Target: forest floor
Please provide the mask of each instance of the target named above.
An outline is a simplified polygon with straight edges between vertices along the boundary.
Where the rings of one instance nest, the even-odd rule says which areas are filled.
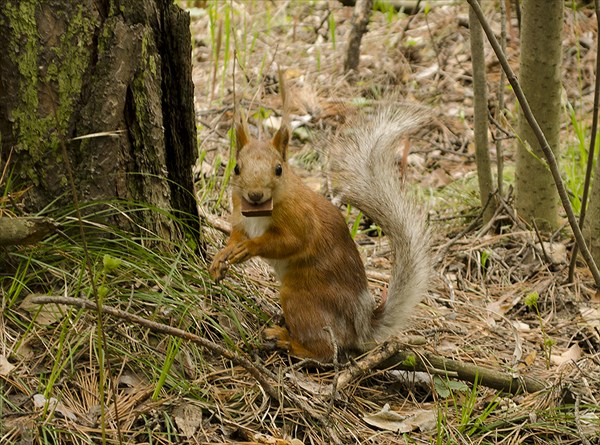
[[[310,187],[329,196],[324,168],[327,139],[340,130],[348,116],[364,112],[375,104],[393,101],[417,103],[430,109],[430,120],[411,138],[406,177],[426,212],[433,237],[434,274],[430,292],[412,315],[406,335],[424,337],[424,344],[401,347],[417,357],[441,356],[468,366],[480,366],[515,379],[532,378],[545,389],[513,395],[429,366],[427,373],[375,368],[335,390],[334,384],[345,369],[303,365],[296,359],[262,344],[262,330],[281,321],[276,282],[267,265],[257,258],[233,269],[221,284],[214,284],[206,272],[207,264],[190,250],[161,254],[121,233],[112,247],[91,245],[106,303],[194,333],[229,350],[226,354],[109,317],[100,328],[88,312],[21,304],[18,316],[4,320],[2,339],[13,356],[0,355],[0,398],[2,443],[106,443],[369,444],[435,443],[440,444],[600,444],[600,300],[585,264],[577,264],[574,283],[567,283],[568,258],[574,242],[567,224],[552,235],[541,234],[521,221],[511,206],[516,116],[512,90],[505,86],[506,118],[490,132],[500,139],[504,162],[502,203],[491,224],[482,224],[473,146],[473,103],[467,2],[426,2],[428,10],[409,15],[392,10],[375,11],[363,42],[359,71],[352,80],[342,75],[345,41],[353,10],[337,1],[215,1],[189,9],[192,19],[193,63],[200,158],[195,172],[209,258],[224,244],[229,224],[228,176],[231,172],[229,131],[234,113],[234,92],[249,118],[252,131],[272,132],[281,113],[276,69],[283,68],[288,82],[294,130],[290,163]],[[564,102],[561,167],[576,208],[582,188],[587,130],[591,122],[597,30],[593,7],[565,10],[564,42]],[[60,254],[41,246],[32,257],[25,252],[9,295],[22,293],[34,278],[67,294],[86,285],[85,270],[73,258],[82,251]],[[374,294],[385,287],[390,267],[390,252],[385,235],[376,238],[363,224],[355,234]],[[500,67],[489,47],[485,50],[491,111],[497,104]],[[517,18],[512,12],[506,49],[511,66],[518,71],[519,43]],[[500,34],[498,2],[483,2],[496,34]],[[342,207],[350,229],[360,216]],[[264,381],[262,387],[250,370],[257,368]],[[499,146],[491,142],[491,153],[494,160]],[[108,408],[103,412],[97,401],[105,399]],[[50,260],[34,260],[46,251]],[[98,362],[111,364],[106,374]]]
[[[546,391],[511,396],[480,385],[468,385],[430,374],[408,376],[399,371],[374,371],[338,393],[332,407],[327,406],[332,395],[325,392],[336,374],[295,370],[281,353],[269,357],[268,366],[279,373],[292,391],[302,394],[315,410],[332,420],[318,429],[306,413],[292,419],[280,412],[281,430],[267,434],[317,443],[328,441],[367,443],[575,443],[600,440],[600,416],[596,406],[600,398],[599,295],[595,295],[588,270],[581,263],[574,284],[567,284],[567,251],[573,248],[568,226],[549,237],[541,235],[517,218],[512,206],[515,100],[509,88],[503,87],[507,105],[505,128],[490,127],[503,149],[505,207],[500,208],[491,224],[481,225],[473,142],[473,99],[467,5],[459,2],[429,2],[431,10],[413,15],[397,14],[393,9],[375,12],[362,43],[359,73],[351,80],[342,75],[345,46],[352,10],[335,2],[273,2],[265,12],[263,3],[249,2],[232,14],[237,30],[229,37],[244,49],[243,39],[253,49],[240,52],[234,88],[230,68],[225,73],[223,51],[216,72],[210,37],[205,34],[207,17],[199,17],[192,28],[197,45],[194,74],[202,147],[208,154],[200,170],[212,175],[221,159],[220,173],[227,170],[228,131],[233,117],[234,91],[258,132],[271,132],[278,122],[261,125],[261,119],[282,113],[277,84],[277,67],[284,69],[291,96],[293,125],[299,125],[292,141],[292,163],[312,188],[328,195],[327,183],[323,170],[327,138],[339,130],[349,115],[362,112],[370,105],[397,100],[427,105],[432,119],[411,140],[408,176],[428,213],[434,239],[435,273],[432,290],[412,319],[409,333],[427,336],[426,345],[413,348],[416,354],[428,353],[483,366],[511,375],[536,377],[547,384]],[[592,8],[566,11],[564,47],[565,98],[572,110],[573,120],[565,106],[562,164],[569,184],[580,190],[583,154],[572,121],[587,129],[591,117],[595,52],[595,18]],[[391,263],[386,237],[371,238],[364,229],[356,235],[375,293],[383,284]],[[276,306],[277,287],[267,267],[259,259],[242,268],[246,279],[259,284],[256,297]],[[500,67],[490,47],[486,45],[486,62],[491,111],[497,106]],[[518,72],[518,23],[513,10],[508,35],[508,59]],[[392,412],[389,423],[373,425],[369,420],[388,403]],[[496,33],[500,35],[499,12],[490,1],[486,11]],[[228,203],[221,201],[217,215],[228,214]],[[263,435],[269,421],[251,429]],[[491,141],[491,154],[494,159],[497,146]],[[225,238],[217,233],[217,248]],[[258,410],[255,423],[266,414]],[[357,215],[349,214],[350,228]],[[219,96],[223,107],[213,105]],[[539,247],[543,237],[546,253]],[[224,5],[218,13],[229,13]]]

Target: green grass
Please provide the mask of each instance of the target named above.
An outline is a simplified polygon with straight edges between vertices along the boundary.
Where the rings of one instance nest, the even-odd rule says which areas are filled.
[[[11,251],[9,256],[12,272],[0,274],[2,317],[7,335],[8,358],[13,363],[20,363],[11,380],[17,382],[17,386],[2,382],[4,390],[0,396],[0,416],[8,418],[27,416],[31,409],[28,404],[18,405],[13,398],[16,387],[28,395],[40,393],[48,400],[53,397],[63,402],[67,393],[66,383],[74,378],[89,379],[89,386],[80,390],[89,392],[98,407],[106,405],[106,419],[113,417],[111,410],[116,379],[123,372],[137,374],[150,390],[149,397],[159,406],[174,397],[200,397],[207,405],[216,406],[215,395],[208,391],[202,369],[209,375],[214,372],[214,365],[206,361],[205,351],[180,339],[166,337],[104,316],[100,326],[95,313],[65,306],[56,317],[48,317],[48,306],[22,307],[23,300],[28,294],[57,295],[91,298],[95,284],[101,304],[120,308],[156,321],[172,325],[225,344],[233,350],[256,350],[259,328],[271,318],[257,305],[256,297],[234,284],[215,286],[207,275],[206,264],[190,246],[177,240],[165,239],[148,232],[138,234],[125,232],[99,220],[125,214],[133,217],[140,212],[154,212],[155,209],[131,203],[105,202],[84,206],[84,224],[91,267],[86,266],[86,257],[72,209],[53,215],[60,224],[64,236],[54,235],[40,244]],[[97,443],[102,441],[101,433],[90,431],[83,434],[69,428],[62,429],[55,413],[46,406],[33,421],[33,443]],[[156,431],[149,429],[144,433],[162,443],[177,443],[173,421],[164,411],[163,428]],[[32,344],[39,371],[31,374],[23,364],[34,358],[25,354]],[[90,404],[75,403],[68,408],[77,413],[87,413]],[[108,420],[101,422],[110,437],[114,437],[114,426]],[[12,437],[16,430],[0,429],[0,437]],[[126,395],[122,390],[117,390],[117,402]],[[200,379],[189,378],[197,372]]]
[[[574,407],[549,394],[508,397],[485,388],[435,376],[423,394],[392,388],[387,377],[378,385],[377,375],[346,389],[330,404],[329,395],[316,394],[302,385],[326,386],[334,379],[332,371],[292,369],[293,360],[284,353],[272,354],[261,347],[260,333],[278,311],[271,297],[274,285],[266,278],[259,284],[233,270],[219,286],[207,276],[207,262],[178,233],[168,238],[135,223],[144,212],[160,212],[180,229],[184,220],[158,209],[138,203],[113,201],[83,204],[87,255],[73,208],[44,212],[61,223],[61,232],[36,245],[11,249],[5,256],[6,266],[0,274],[2,352],[16,368],[7,376],[0,376],[0,443],[15,443],[23,438],[34,444],[92,444],[104,442],[118,444],[114,400],[119,408],[122,443],[172,444],[214,439],[233,440],[241,433],[300,439],[307,443],[331,443],[328,428],[339,434],[341,441],[402,442],[399,434],[368,429],[360,418],[371,407],[390,401],[400,410],[423,406],[437,413],[436,431],[407,433],[403,438],[409,443],[575,443],[580,439]],[[326,18],[328,43],[314,44],[310,57],[307,48],[283,40],[277,51],[264,50],[287,35],[282,28],[293,23],[291,12],[280,10],[280,2],[243,1],[247,14],[237,9],[237,2],[208,1],[209,41],[212,50],[216,109],[229,100],[234,51],[240,64],[236,71],[238,93],[252,94],[250,112],[264,113],[262,84],[274,61],[311,74],[324,72],[323,82],[336,83],[339,77],[331,69],[331,48],[340,50],[347,20],[333,13]],[[240,366],[190,343],[105,315],[101,325],[95,312],[68,307],[26,306],[26,298],[33,294],[95,298],[94,286],[101,304],[121,309],[202,336],[265,365],[280,377],[281,393],[292,390],[317,409],[328,413],[331,424],[321,426],[300,410],[275,403]],[[447,216],[461,228],[478,214],[479,202],[476,175],[468,175],[446,187],[418,190],[421,202],[433,202],[434,214]],[[225,207],[233,159],[225,143],[216,152],[202,151],[201,158],[214,167],[198,184],[202,209],[220,214]],[[578,197],[586,151],[586,121],[573,111],[571,117],[575,143],[565,149],[562,164],[572,191]],[[457,274],[456,301],[469,292],[503,292],[484,273],[469,281],[469,269],[462,269],[462,256],[449,258],[457,268],[449,271]],[[436,303],[448,290],[441,285],[422,309],[429,307],[438,324],[432,330],[451,334],[457,325],[446,326],[444,315],[462,317],[459,303],[449,308]],[[174,409],[189,401],[199,408],[202,425],[193,440],[183,436]],[[319,2],[289,4],[303,10],[297,28],[310,33],[327,12]],[[338,85],[319,85],[321,99],[341,98],[357,105],[366,99]],[[18,203],[20,191],[13,189],[10,172],[3,172],[0,181],[4,188],[0,206],[3,215],[16,212],[8,198],[9,190]],[[36,393],[60,401],[79,421],[70,423],[61,412],[46,405],[36,409],[31,400]],[[400,14],[387,7],[383,13],[375,12],[370,32],[377,32],[375,22],[396,30]],[[210,255],[223,245],[224,235],[211,233],[204,227]],[[494,353],[475,348],[464,351],[457,344],[456,356],[480,359]],[[591,427],[598,426],[599,408],[582,402],[579,410],[590,416]],[[309,168],[322,162],[316,151],[297,156]],[[114,218],[131,220],[133,229],[126,232],[107,222]],[[355,210],[348,214],[353,235],[359,231],[360,214]],[[481,268],[491,267],[494,257],[486,248],[481,251]],[[384,96],[387,90],[366,84],[374,97]],[[426,12],[434,24],[435,2],[428,2]],[[558,339],[552,319],[544,328]],[[441,238],[448,233],[441,223],[434,226]],[[499,324],[491,335],[507,334]],[[295,66],[300,57],[311,59],[303,66]],[[422,17],[416,17],[414,27],[422,26]],[[551,344],[543,344],[545,355],[549,355]],[[320,123],[310,127],[317,137]],[[507,184],[512,170],[507,166]],[[103,421],[99,406],[105,406]]]
[[[572,104],[568,103],[566,109],[571,125],[572,137],[568,138],[561,157],[561,166],[564,173],[565,181],[565,185],[570,193],[569,197],[575,213],[579,213],[581,209],[581,202],[589,153],[589,147],[590,129],[587,123],[579,114],[575,109]],[[597,154],[598,148],[598,134],[597,136],[595,153]],[[594,160],[594,172],[596,163],[597,155]]]

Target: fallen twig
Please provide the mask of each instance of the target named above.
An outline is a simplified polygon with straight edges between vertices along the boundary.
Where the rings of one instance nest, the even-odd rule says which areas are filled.
[[[165,324],[152,321],[136,315],[103,304],[101,311],[106,314],[143,326],[153,331],[185,339],[201,346],[229,360],[245,369],[262,387],[270,397],[280,403],[284,403],[286,397],[296,406],[304,411],[317,421],[327,424],[326,419],[300,398],[291,391],[283,392],[275,388],[271,382],[281,385],[280,379],[268,369],[252,362],[247,358],[209,340],[183,330]],[[98,310],[95,302],[80,298],[52,296],[32,297],[31,302],[37,304],[64,304],[94,311]]]
[[[514,394],[525,392],[537,392],[546,388],[543,382],[533,378],[524,376],[515,377],[499,371],[449,359],[432,354],[401,350],[409,346],[414,346],[415,342],[403,341],[395,338],[385,342],[378,348],[368,354],[340,373],[337,384],[338,391],[360,376],[364,375],[375,369],[398,369],[412,371],[423,371],[431,374],[444,375],[484,386]]]
[[[231,224],[226,220],[217,216],[208,213],[203,211],[199,207],[199,211],[201,218],[205,220],[208,224],[214,227],[214,228],[227,235],[231,234]]]

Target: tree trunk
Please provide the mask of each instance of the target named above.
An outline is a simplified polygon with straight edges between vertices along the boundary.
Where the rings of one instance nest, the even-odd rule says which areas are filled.
[[[595,263],[600,266],[600,162],[597,161],[596,170],[590,194],[589,204],[583,230],[584,235]]]
[[[586,199],[589,183],[592,177],[592,170],[594,157],[597,151],[596,146],[598,127],[598,120],[600,113],[600,58],[596,59],[596,73],[594,97],[594,106],[589,151],[588,155],[589,157],[586,172],[586,182],[582,199],[582,207],[580,217],[580,226],[583,219],[583,234],[592,256],[597,266],[600,265],[600,162],[597,161],[598,157],[596,157],[596,169],[591,189],[589,192],[589,203]],[[595,6],[597,25],[600,28],[600,0],[595,0]],[[576,255],[574,254],[571,261],[569,272],[569,279],[572,280],[575,265]],[[597,45],[600,40],[597,37]],[[587,206],[587,218],[586,215],[586,204]]]
[[[18,190],[30,187],[23,200],[27,211],[36,212],[48,207],[59,208],[72,204],[68,163],[71,168],[80,202],[91,202],[117,198],[184,214],[188,228],[198,233],[199,225],[193,192],[192,166],[197,156],[195,117],[193,107],[193,85],[191,79],[191,40],[188,15],[169,0],[85,0],[78,2],[63,0],[5,0],[0,7],[0,130],[1,137],[0,170],[9,162],[12,187]],[[135,222],[162,237],[175,236],[173,222],[158,212],[137,212]],[[114,218],[111,222],[130,229],[127,218]],[[69,163],[64,159],[62,147],[66,148]]]
[[[362,37],[367,31],[370,15],[373,4],[373,0],[357,0],[351,21],[351,27],[349,32],[348,43],[345,62],[344,63],[344,72],[348,73],[352,71],[357,71],[360,58],[360,48]]]
[[[483,211],[483,221],[486,225],[492,218],[495,212],[495,203],[493,199],[493,182],[488,143],[488,107],[484,49],[482,28],[473,10],[469,8],[470,43],[473,72],[474,110],[473,120],[475,149],[480,197]]]
[[[561,78],[561,51],[563,19],[563,1],[527,0],[523,2],[521,37],[520,81],[533,113],[557,158],[559,149]],[[549,231],[559,226],[558,214],[559,199],[553,179],[544,159],[544,155],[536,138],[521,111],[519,111],[518,133],[520,142],[517,148],[516,167],[516,205],[518,213],[529,222],[535,221],[539,227]]]

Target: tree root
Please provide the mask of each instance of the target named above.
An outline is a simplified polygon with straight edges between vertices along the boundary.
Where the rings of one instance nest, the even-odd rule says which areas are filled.
[[[40,217],[0,217],[0,246],[33,244],[40,241],[57,230],[57,225],[54,221],[48,218]]]

